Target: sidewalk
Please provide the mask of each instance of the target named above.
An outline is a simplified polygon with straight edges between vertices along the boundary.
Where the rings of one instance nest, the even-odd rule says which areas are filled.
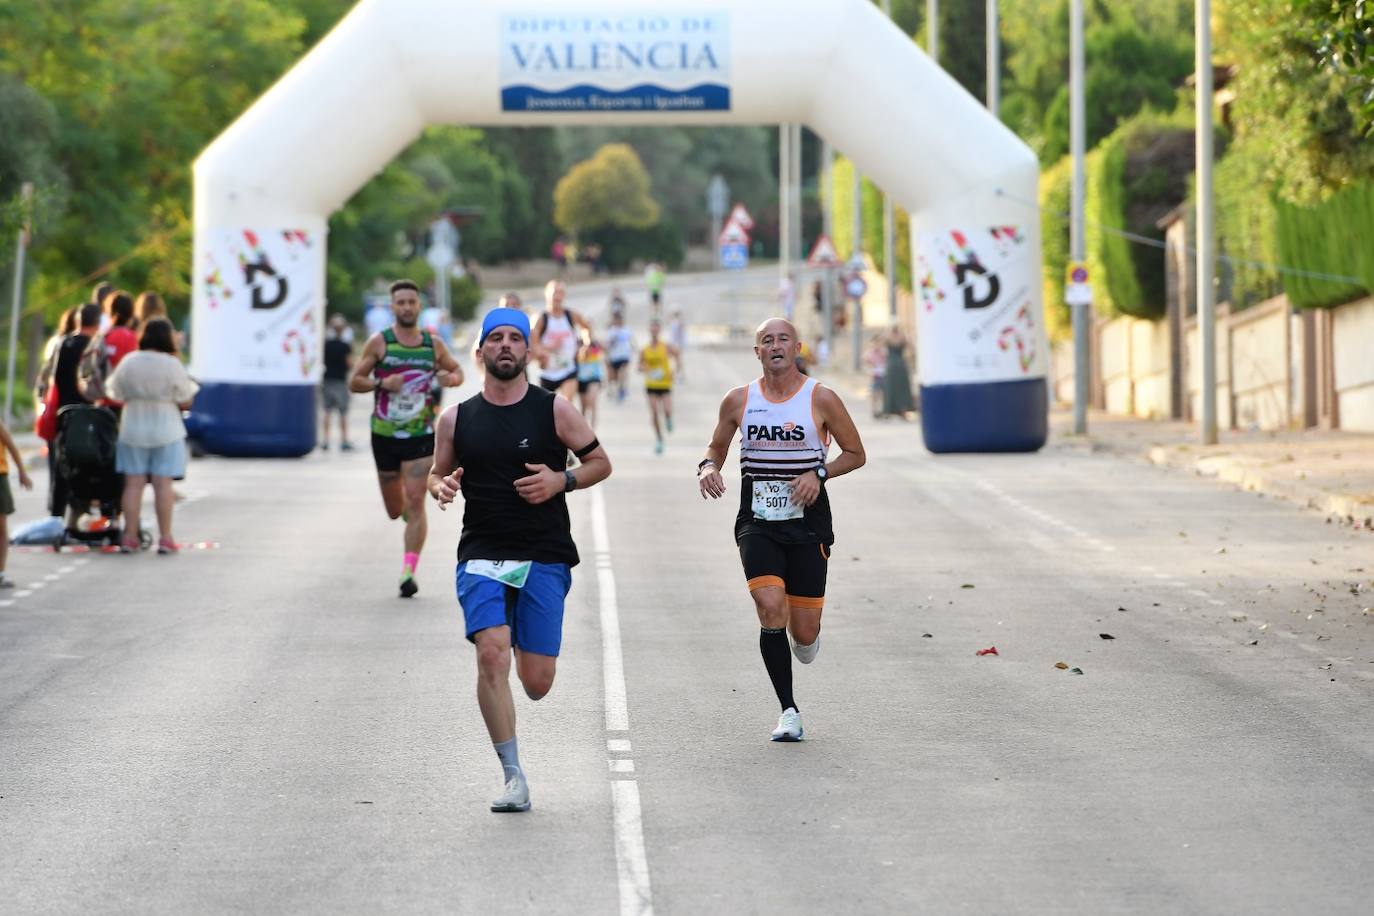
[[[1108,453],[1213,478],[1265,496],[1281,499],[1324,514],[1331,521],[1374,532],[1374,435],[1327,430],[1221,431],[1219,445],[1203,447],[1197,425],[1176,421],[1154,421],[1090,411],[1085,437],[1072,434],[1072,411],[1068,407],[1051,410],[1049,449],[1083,450]],[[829,366],[815,373],[829,385],[860,398],[867,398],[868,377],[851,371],[851,352],[847,342],[838,339]]]
[[[1154,421],[1116,416],[1097,411],[1090,412],[1085,437],[1072,434],[1072,410],[1060,409],[1051,412],[1050,448],[1104,451],[1232,483],[1247,491],[1281,499],[1318,511],[1330,519],[1363,530],[1374,530],[1374,435],[1321,430],[1221,431],[1218,445],[1202,446],[1197,425],[1175,421]]]

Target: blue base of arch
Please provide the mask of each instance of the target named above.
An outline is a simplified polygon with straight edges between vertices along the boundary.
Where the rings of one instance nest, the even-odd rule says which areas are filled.
[[[186,423],[189,437],[206,452],[231,457],[297,457],[310,453],[316,444],[318,386],[314,384],[273,385],[209,382],[202,385]]]
[[[1048,389],[1044,377],[1012,381],[921,386],[921,415],[924,444],[933,453],[976,452],[1033,452],[1044,446],[1048,436]]]

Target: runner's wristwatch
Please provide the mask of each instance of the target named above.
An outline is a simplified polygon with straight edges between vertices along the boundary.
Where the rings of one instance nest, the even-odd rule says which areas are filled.
[[[813,470],[822,485],[825,484],[828,478],[828,473],[826,468],[823,465]]]

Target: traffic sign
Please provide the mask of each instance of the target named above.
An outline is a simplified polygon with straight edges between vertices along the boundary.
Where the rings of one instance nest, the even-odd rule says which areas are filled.
[[[737,203],[731,211],[728,221],[738,223],[745,231],[751,231],[754,227],[754,221],[748,210],[741,203]]]
[[[719,245],[719,260],[722,268],[737,270],[747,268],[749,259],[748,243],[731,242]]]
[[[817,239],[807,259],[808,266],[815,268],[830,268],[837,267],[842,263],[832,242],[828,236],[823,234]]]
[[[846,280],[846,293],[853,299],[862,299],[866,293],[868,288],[865,280],[861,275],[855,274]]]
[[[747,246],[751,240],[747,229],[732,219],[725,224],[717,240],[718,246],[722,247],[728,244],[742,244]]]
[[[1067,284],[1084,284],[1089,282],[1089,276],[1087,264],[1082,262],[1071,262],[1068,267],[1066,272]]]

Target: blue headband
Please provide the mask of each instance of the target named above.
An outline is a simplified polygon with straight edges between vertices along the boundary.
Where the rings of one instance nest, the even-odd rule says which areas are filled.
[[[479,345],[485,341],[492,331],[500,327],[507,326],[512,327],[521,332],[527,343],[530,336],[530,323],[528,317],[521,310],[505,307],[497,307],[490,310],[486,315],[483,320]]]

